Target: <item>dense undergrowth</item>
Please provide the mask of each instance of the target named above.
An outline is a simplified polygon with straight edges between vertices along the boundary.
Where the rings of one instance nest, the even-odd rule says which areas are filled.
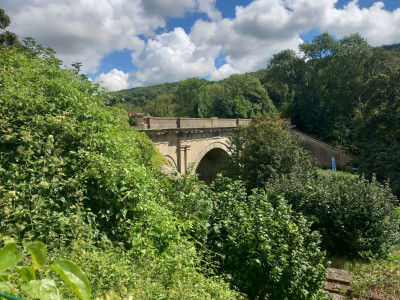
[[[0,206],[0,234],[19,240],[41,240],[47,244],[51,261],[59,257],[75,260],[88,275],[96,297],[112,288],[122,296],[131,294],[138,298],[148,299],[156,296],[160,298],[235,298],[238,294],[217,278],[206,278],[201,272],[200,259],[192,243],[184,233],[186,225],[178,220],[172,211],[163,205],[166,201],[155,174],[163,159],[145,136],[135,131],[129,126],[126,115],[115,109],[106,107],[99,101],[102,90],[72,70],[59,68],[60,62],[52,54],[36,45],[31,45],[30,51],[7,48],[1,50],[0,95]]]
[[[256,191],[249,196],[240,182],[221,181],[220,185],[210,188],[191,176],[176,181],[160,173],[159,168],[165,161],[144,134],[139,133],[129,126],[127,115],[116,108],[107,107],[101,102],[102,90],[73,69],[63,69],[51,50],[43,48],[28,39],[26,48],[2,47],[0,51],[0,245],[10,237],[18,242],[39,240],[47,244],[49,264],[61,258],[75,261],[89,277],[93,297],[102,297],[106,292],[115,291],[121,298],[130,296],[136,299],[230,299],[246,297],[259,300],[265,296],[271,299],[315,299],[323,297],[321,290],[326,268],[323,264],[324,252],[318,249],[319,235],[311,232],[304,218],[291,212],[283,199],[277,207],[272,206],[265,193]],[[58,282],[63,298],[74,298],[64,282]],[[41,273],[36,269],[38,278],[53,277],[51,269]],[[17,278],[4,275],[17,287],[24,283]],[[16,295],[30,298],[29,294],[17,288]]]

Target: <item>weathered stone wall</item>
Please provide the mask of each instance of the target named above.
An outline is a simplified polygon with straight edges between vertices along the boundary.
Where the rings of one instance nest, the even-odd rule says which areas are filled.
[[[349,164],[352,160],[351,156],[347,155],[345,151],[334,147],[321,141],[316,139],[301,132],[293,128],[291,130],[291,134],[300,136],[303,140],[302,147],[310,152],[312,156],[314,156],[316,160],[318,165],[322,167],[330,167],[332,163],[331,161],[331,157],[334,156],[336,161],[336,165],[341,168],[350,168]]]

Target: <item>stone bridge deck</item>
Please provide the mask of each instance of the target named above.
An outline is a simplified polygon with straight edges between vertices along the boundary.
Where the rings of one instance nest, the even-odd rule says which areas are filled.
[[[186,118],[146,117],[142,114],[135,114],[135,124],[137,129],[146,133],[164,156],[168,159],[172,166],[176,168],[178,172],[182,174],[186,173],[190,166],[193,165],[193,170],[197,172],[204,181],[209,182],[215,177],[215,172],[223,160],[223,157],[230,154],[229,145],[229,137],[236,130],[239,125],[245,125],[250,123],[253,119],[221,119],[216,117],[208,118]],[[331,157],[334,156],[338,167],[345,167],[351,159],[344,151],[336,148],[298,131],[290,126],[291,135],[299,135],[304,140],[303,147],[311,153],[316,159],[318,164],[323,167],[329,167],[331,163]]]

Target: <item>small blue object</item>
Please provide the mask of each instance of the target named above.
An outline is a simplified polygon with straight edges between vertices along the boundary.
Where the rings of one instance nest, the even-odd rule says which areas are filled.
[[[334,156],[331,157],[332,165],[332,170],[335,171],[336,171],[336,161]]]

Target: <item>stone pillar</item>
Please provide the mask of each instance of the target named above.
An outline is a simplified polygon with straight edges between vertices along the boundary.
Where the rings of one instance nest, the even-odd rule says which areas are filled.
[[[138,113],[134,115],[135,122],[135,126],[139,129],[145,129],[147,128],[147,124],[145,122],[144,114],[142,113]]]
[[[215,126],[214,124],[217,123],[215,121],[219,118],[217,117],[211,117],[211,118],[212,127],[216,127]]]
[[[187,171],[189,162],[188,161],[188,153],[190,146],[191,145],[180,145],[177,150],[178,150],[177,165],[178,163],[178,172],[181,174],[185,174]]]

